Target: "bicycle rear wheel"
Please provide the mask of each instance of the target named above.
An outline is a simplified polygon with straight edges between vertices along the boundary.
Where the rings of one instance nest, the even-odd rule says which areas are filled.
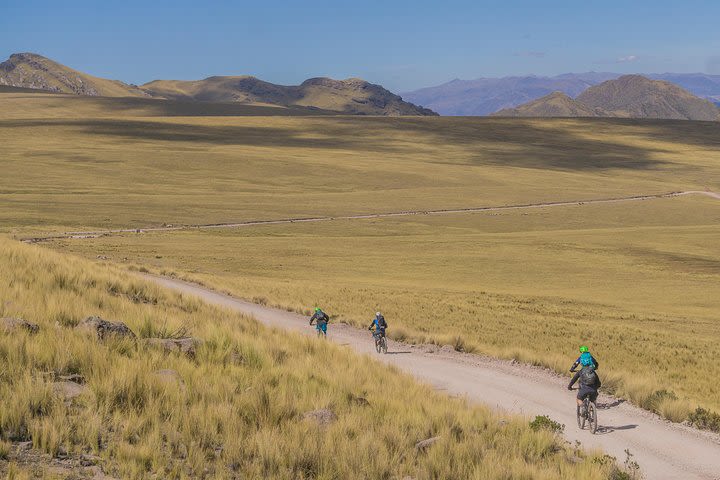
[[[383,336],[381,339],[381,349],[383,354],[386,354],[387,352],[387,342],[385,337]]]
[[[597,408],[595,402],[588,402],[588,414],[587,416],[589,424],[589,429],[593,435],[596,433],[598,425],[597,420]]]
[[[577,426],[581,429],[585,428],[584,427],[585,420],[582,414],[582,411],[583,407],[581,406],[576,406]]]

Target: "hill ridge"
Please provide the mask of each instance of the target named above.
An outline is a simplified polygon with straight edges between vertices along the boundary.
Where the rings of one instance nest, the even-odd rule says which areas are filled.
[[[154,80],[139,86],[92,76],[73,69],[36,53],[14,53],[4,62],[0,63],[0,86],[35,89],[84,96],[123,97],[144,97],[191,101],[230,102],[313,108],[349,114],[397,116],[412,115],[424,116],[437,114],[431,110],[410,103],[379,85],[357,78],[338,80],[325,77],[313,77],[296,86],[277,85],[250,75],[230,76],[211,76],[201,80]]]
[[[619,77],[589,88],[573,99],[561,92],[556,92],[513,108],[501,110],[492,115],[501,116],[528,117],[617,117],[717,121],[720,117],[720,109],[711,102],[696,96],[671,82],[649,79],[641,75],[634,74]]]

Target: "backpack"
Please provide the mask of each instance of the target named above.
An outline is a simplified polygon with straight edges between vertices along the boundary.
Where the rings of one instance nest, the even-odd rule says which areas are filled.
[[[376,325],[380,328],[387,328],[387,324],[385,320],[384,316],[381,315],[380,317],[376,317],[375,321]]]
[[[592,366],[585,366],[580,372],[580,384],[586,386],[595,387],[599,382],[599,378],[595,370]]]
[[[593,359],[592,355],[588,352],[585,352],[581,354],[580,359],[580,363],[584,366],[590,366],[594,365]]]

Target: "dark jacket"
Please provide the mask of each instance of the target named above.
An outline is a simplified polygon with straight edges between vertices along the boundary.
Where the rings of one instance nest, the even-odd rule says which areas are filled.
[[[592,366],[585,366],[579,371],[575,373],[573,377],[568,386],[569,390],[575,383],[579,381],[580,387],[590,388],[591,389],[596,390],[601,387],[601,382],[599,377]],[[593,382],[588,382],[587,377],[595,378]],[[590,375],[589,376],[590,372],[594,372],[594,375]]]
[[[316,321],[318,325],[320,325],[325,324],[329,322],[329,318],[327,314],[321,310],[319,311],[314,313],[310,319],[310,323],[312,326],[313,321]]]

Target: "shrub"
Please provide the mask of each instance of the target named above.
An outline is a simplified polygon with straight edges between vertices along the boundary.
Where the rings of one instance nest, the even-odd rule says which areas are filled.
[[[688,419],[690,424],[698,428],[708,430],[715,432],[720,432],[720,414],[698,407],[695,411],[689,414]]]
[[[533,431],[547,430],[559,434],[563,432],[565,426],[551,419],[548,416],[543,415],[539,416],[536,416],[529,424]]]

